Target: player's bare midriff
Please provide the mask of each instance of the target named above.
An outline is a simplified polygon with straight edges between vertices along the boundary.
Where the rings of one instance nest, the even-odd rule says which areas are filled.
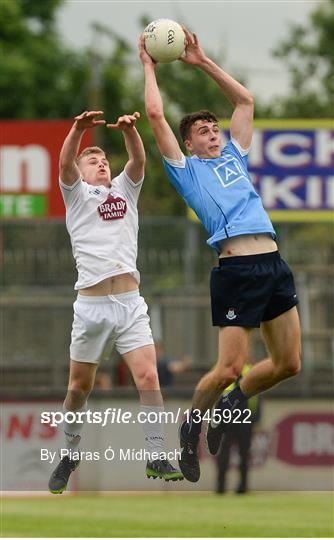
[[[138,289],[138,283],[134,277],[128,273],[123,274],[107,278],[96,284],[90,287],[88,287],[79,291],[79,294],[85,296],[102,296],[120,294],[127,292],[133,291]]]
[[[220,243],[221,251],[219,258],[235,256],[244,256],[272,252],[278,249],[276,242],[272,238],[270,234],[264,233],[265,234],[249,235],[244,235],[231,238],[224,240]]]

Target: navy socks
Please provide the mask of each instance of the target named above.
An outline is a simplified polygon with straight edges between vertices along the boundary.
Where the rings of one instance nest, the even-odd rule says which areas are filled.
[[[235,388],[226,395],[222,396],[218,402],[216,406],[217,408],[222,410],[227,409],[227,408],[232,410],[233,409],[239,404],[245,401],[250,397],[246,396],[242,391],[239,386],[236,386]]]
[[[200,434],[202,425],[202,421],[199,416],[197,408],[195,414],[193,409],[192,409],[189,420],[191,421],[189,422],[184,422],[181,429],[182,433],[182,435],[186,438],[194,439],[198,439]]]
[[[233,390],[226,395],[221,397],[217,403],[215,409],[225,410],[226,409],[233,409],[243,402],[250,398],[241,391],[240,386],[236,386]],[[190,439],[198,439],[201,431],[202,424],[202,420],[199,421],[199,416],[196,408],[196,413],[192,410],[189,418],[190,422],[184,422],[182,426],[181,430],[183,437]]]

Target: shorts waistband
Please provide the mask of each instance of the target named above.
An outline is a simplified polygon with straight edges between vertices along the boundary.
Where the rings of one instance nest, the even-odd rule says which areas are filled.
[[[113,301],[120,303],[129,301],[140,296],[139,288],[135,290],[118,294],[101,296],[85,296],[78,293],[77,297],[77,301],[81,303],[90,304],[104,304],[109,303]]]
[[[267,262],[272,262],[280,260],[280,255],[279,251],[270,252],[257,254],[254,255],[236,256],[219,258],[219,266],[222,266],[236,264],[253,264]]]

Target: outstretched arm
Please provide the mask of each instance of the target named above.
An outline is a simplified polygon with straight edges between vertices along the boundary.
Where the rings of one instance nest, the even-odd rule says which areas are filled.
[[[140,58],[143,64],[145,81],[145,101],[146,113],[153,131],[159,150],[162,155],[171,159],[178,160],[182,159],[182,153],[177,140],[173,132],[165,118],[163,104],[156,78],[155,70],[156,64],[147,53],[144,46],[144,39],[142,35],[139,42]]]
[[[77,156],[79,149],[82,137],[86,129],[92,128],[98,125],[104,125],[106,120],[96,120],[96,117],[104,113],[101,111],[86,111],[75,117],[75,121],[70,131],[65,139],[60,153],[59,162],[59,175],[62,181],[67,185],[71,186],[80,176],[80,172],[75,160]]]
[[[248,148],[251,142],[253,129],[253,122],[254,102],[251,93],[242,85],[229,75],[221,68],[206,56],[199,44],[196,34],[190,33],[187,29],[183,27],[187,41],[185,55],[180,58],[183,62],[195,65],[201,69],[211,77],[219,86],[222,90],[225,96],[235,108],[231,118],[230,128],[231,136],[239,143],[242,148]]]
[[[125,166],[125,171],[131,180],[136,183],[143,179],[144,174],[145,162],[146,159],[144,147],[140,136],[135,126],[136,120],[141,117],[139,112],[136,112],[132,115],[124,115],[118,118],[117,124],[107,124],[108,128],[122,131],[124,137],[126,149],[128,154],[129,159]]]

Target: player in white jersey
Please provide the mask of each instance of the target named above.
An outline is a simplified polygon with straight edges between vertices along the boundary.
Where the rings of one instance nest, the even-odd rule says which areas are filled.
[[[50,477],[49,488],[52,493],[61,493],[65,490],[70,474],[78,466],[80,459],[79,443],[81,439],[82,419],[85,415],[88,397],[93,387],[97,368],[106,347],[112,343],[123,357],[131,372],[140,396],[142,418],[153,412],[159,419],[163,410],[163,403],[158,380],[155,350],[146,303],[139,293],[139,274],[136,267],[138,224],[137,203],[144,177],[145,151],[139,134],[135,125],[140,113],[118,117],[117,124],[107,124],[109,129],[120,130],[123,134],[129,159],[120,175],[112,179],[109,163],[103,150],[98,147],[88,147],[77,157],[83,133],[87,129],[106,124],[106,120],[97,119],[103,111],[86,111],[77,117],[63,144],[59,162],[60,176],[59,181],[66,208],[66,223],[78,272],[78,279],[75,285],[78,295],[74,305],[74,315],[70,351],[70,369],[68,390],[64,404],[64,412],[82,413],[74,423],[64,422],[66,444],[65,455]],[[155,423],[143,423],[146,445],[145,455],[149,457],[146,467],[146,476],[168,480],[180,480],[184,477],[165,458],[162,422]]]
[[[268,389],[281,381],[298,373],[300,366],[300,327],[296,306],[298,302],[291,271],[277,252],[276,234],[259,196],[253,188],[247,169],[247,154],[251,143],[253,126],[253,99],[249,91],[208,58],[200,46],[196,35],[184,29],[187,42],[185,53],[179,60],[198,67],[217,83],[234,108],[230,124],[231,139],[224,148],[216,115],[206,110],[190,114],[181,120],[180,133],[187,151],[191,154],[190,158],[183,154],[176,138],[165,118],[163,104],[155,74],[156,65],[145,50],[143,36],[139,42],[140,56],[144,68],[146,111],[170,181],[188,204],[196,213],[209,233],[208,243],[218,254],[219,266],[213,269],[211,275],[211,300],[213,324],[219,327],[218,359],[214,367],[199,381],[194,394],[192,412],[188,421],[181,426],[180,437],[182,452],[179,463],[185,478],[193,482],[199,481],[200,473],[197,449],[203,418],[208,421],[207,442],[210,452],[215,455],[219,448],[226,419],[232,419],[238,403],[245,401],[251,396]],[[250,329],[260,326],[271,358],[258,362],[227,397],[222,397],[222,391],[239,378],[245,360],[248,356]]]

